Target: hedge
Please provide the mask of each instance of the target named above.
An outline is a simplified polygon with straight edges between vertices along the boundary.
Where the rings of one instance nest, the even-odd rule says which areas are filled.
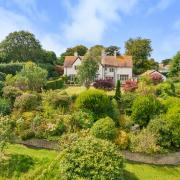
[[[62,78],[58,78],[60,79],[48,81],[46,85],[46,89],[48,90],[52,89],[53,90],[62,88],[64,86],[64,82]]]
[[[2,73],[15,75],[17,71],[18,72],[22,70],[21,69],[23,68],[24,63],[9,63],[7,64],[3,63],[5,64],[0,64],[0,72]]]

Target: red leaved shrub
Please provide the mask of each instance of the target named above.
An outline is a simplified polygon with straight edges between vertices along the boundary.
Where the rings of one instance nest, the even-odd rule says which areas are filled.
[[[138,87],[137,81],[135,80],[128,80],[126,81],[125,82],[125,83],[123,87],[124,91],[128,92],[132,92],[136,90]]]
[[[162,75],[157,72],[155,72],[151,74],[150,77],[154,85],[156,85],[162,82],[163,80]]]
[[[93,87],[99,89],[109,90],[113,90],[114,88],[114,84],[113,80],[109,79],[104,79],[106,80],[97,80],[93,83]]]

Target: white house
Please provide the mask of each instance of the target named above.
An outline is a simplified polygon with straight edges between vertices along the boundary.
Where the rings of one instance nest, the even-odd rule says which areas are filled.
[[[132,66],[133,68],[132,57],[130,56],[116,56],[116,52],[114,55],[115,56],[108,56],[103,53],[102,54],[101,62],[99,64],[99,69],[97,73],[97,78],[95,79],[111,79],[115,81],[115,83],[118,79],[122,82],[132,78]],[[83,57],[82,56],[78,56],[76,52],[74,55],[75,56],[67,56],[65,57],[64,66],[64,75],[68,76],[72,80],[73,80],[77,73],[77,69],[78,67],[81,63],[83,59]]]

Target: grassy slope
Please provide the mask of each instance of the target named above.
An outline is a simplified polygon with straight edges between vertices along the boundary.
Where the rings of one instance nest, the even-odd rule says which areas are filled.
[[[143,180],[179,180],[180,178],[180,165],[179,167],[167,166],[159,166],[143,164],[130,163],[126,163],[126,168],[125,166],[126,172],[126,180],[138,180],[136,179]],[[31,173],[32,174],[39,168],[47,163],[48,164],[56,158],[58,152],[46,150],[33,149],[25,147],[21,145],[10,145],[6,152],[9,154],[21,154],[28,155],[37,160],[37,162],[34,167],[34,168],[30,170],[26,173],[21,175],[21,179],[24,179],[25,175],[27,177],[31,177]]]

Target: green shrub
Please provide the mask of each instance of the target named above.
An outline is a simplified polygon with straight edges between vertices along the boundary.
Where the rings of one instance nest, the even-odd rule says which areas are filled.
[[[4,98],[0,98],[0,114],[2,115],[6,115],[10,114],[11,110],[11,104],[9,100]]]
[[[10,74],[14,75],[18,72],[22,70],[21,69],[23,68],[24,63],[10,63],[6,64],[0,64],[0,72],[7,74],[5,75]]]
[[[121,109],[126,113],[124,114],[131,115],[132,111],[132,105],[134,101],[137,96],[137,94],[135,93],[130,92],[126,92],[122,95],[121,100]]]
[[[36,109],[40,104],[40,100],[41,101],[39,96],[35,94],[31,94],[26,93],[22,94],[23,95],[17,97],[14,104],[14,107],[19,110],[24,111],[28,111]]]
[[[56,165],[54,166],[55,162],[45,171],[41,174],[41,179],[50,179],[48,178],[55,179],[123,179],[123,167],[124,161],[122,156],[120,153],[118,147],[111,143],[111,142],[99,139],[95,139],[91,137],[87,137],[79,140],[73,145],[69,148],[65,149],[56,160]],[[59,173],[53,173],[53,169],[56,168]]]
[[[128,135],[125,131],[119,130],[117,136],[115,140],[115,144],[116,144],[122,149],[127,149],[127,148],[129,144],[129,136]]]
[[[180,98],[176,97],[168,96],[164,99],[161,99],[161,102],[163,105],[166,112],[169,108],[171,108],[175,106],[180,106]]]
[[[3,95],[4,97],[9,99],[13,104],[16,98],[17,97],[21,95],[22,95],[22,91],[15,87],[9,86],[5,86],[3,89]]]
[[[63,91],[54,90],[50,90],[46,92],[43,95],[43,104],[45,109],[49,109],[51,107],[55,109],[60,108],[68,109],[69,106],[71,102],[71,100],[67,93]]]
[[[60,79],[49,81],[48,81],[46,85],[46,89],[48,90],[53,89],[51,90],[60,89],[64,86],[64,82],[62,78],[58,78]]]
[[[33,167],[35,163],[33,159],[30,156],[26,155],[14,154],[9,157],[5,159],[0,160],[0,175],[6,179],[19,179],[18,177],[23,173],[27,172],[29,169]]]
[[[81,129],[85,129],[89,128],[93,125],[94,119],[93,114],[90,112],[86,112],[79,110],[81,111],[75,111],[72,115],[72,120],[77,128]]]
[[[96,119],[108,116],[112,118],[112,119],[116,121],[116,125],[118,125],[119,115],[118,106],[115,100],[113,101],[108,97],[104,91],[99,90],[95,90],[89,89],[89,90],[82,92],[77,98],[75,104],[76,108],[81,109],[86,111],[86,110],[90,111],[95,115],[95,119]]]
[[[4,84],[1,80],[0,82],[0,97],[2,95],[3,91]]]
[[[103,139],[114,140],[116,137],[117,133],[117,129],[116,129],[114,121],[111,118],[107,117],[105,118],[100,119],[94,123],[91,129],[91,134],[96,137],[99,138]]]
[[[0,72],[0,81],[4,81],[5,80],[6,74],[2,72]]]
[[[131,116],[134,121],[142,127],[145,127],[154,116],[159,114],[161,111],[161,105],[158,99],[151,95],[147,96],[141,96],[137,97],[133,103],[132,110],[132,114]]]
[[[48,133],[47,131],[48,135],[56,136],[59,136],[63,134],[65,132],[65,128],[66,128],[63,122],[64,121],[58,121],[54,124],[51,124],[51,128],[48,128]]]
[[[169,81],[167,82],[166,82],[159,84],[156,88],[156,95],[162,97],[171,96],[175,96],[175,87],[173,83]]]
[[[157,135],[146,129],[144,129],[138,134],[131,134],[130,137],[130,150],[133,152],[142,152],[151,154],[152,153],[156,153],[161,151],[160,146],[156,145],[158,144],[158,140]]]

